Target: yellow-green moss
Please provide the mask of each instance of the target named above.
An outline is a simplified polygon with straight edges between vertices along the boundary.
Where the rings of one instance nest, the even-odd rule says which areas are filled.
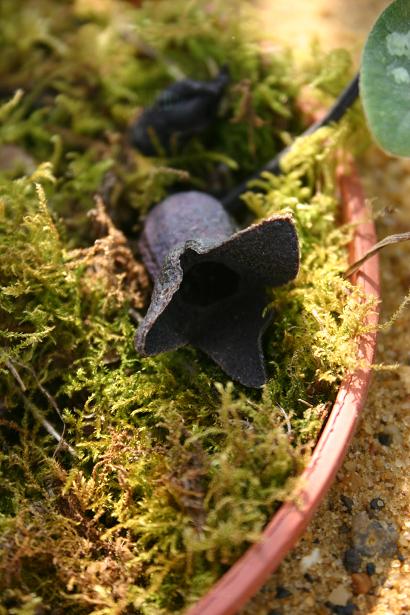
[[[356,302],[358,293],[342,276],[351,229],[337,227],[338,203],[335,194],[335,151],[346,143],[351,118],[338,128],[328,128],[298,146],[285,162],[286,174],[280,178],[266,175],[257,182],[261,190],[245,197],[249,208],[259,219],[279,210],[293,212],[301,239],[302,267],[296,282],[271,293],[275,317],[264,344],[271,378],[262,392],[233,385],[209,359],[189,348],[145,360],[136,355],[133,344],[135,309],[142,309],[148,291],[145,274],[114,224],[128,231],[131,247],[139,230],[143,213],[164,195],[172,182],[204,187],[223,170],[224,190],[273,156],[287,135],[298,133],[304,124],[295,106],[302,85],[311,80],[330,94],[345,77],[346,56],[333,57],[328,76],[319,57],[305,72],[293,65],[289,52],[272,56],[260,51],[251,21],[237,19],[234,1],[218,6],[204,2],[146,2],[138,11],[120,0],[28,1],[3,0],[0,4],[0,81],[5,103],[0,110],[0,157],[7,158],[0,171],[0,613],[22,615],[44,612],[78,614],[175,613],[201,596],[259,534],[272,513],[289,492],[305,462],[344,373],[355,364],[355,341],[369,304]],[[136,154],[127,143],[126,130],[138,107],[149,102],[162,87],[182,74],[206,78],[227,61],[234,76],[215,127],[206,137],[194,140],[178,157],[148,160]],[[25,90],[8,103],[17,87]],[[241,10],[252,12],[244,2]]]

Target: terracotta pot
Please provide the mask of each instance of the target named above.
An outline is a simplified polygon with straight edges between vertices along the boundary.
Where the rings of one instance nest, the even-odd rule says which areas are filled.
[[[187,615],[228,615],[236,613],[260,588],[295,544],[305,529],[330,486],[344,458],[366,399],[371,376],[371,367],[361,367],[345,377],[340,387],[336,400],[307,467],[301,475],[300,486],[290,501],[283,504],[266,527],[259,542],[253,545],[245,553],[197,604],[189,610]],[[376,241],[375,227],[367,210],[360,183],[354,168],[346,172],[342,169],[338,173],[343,215],[345,221],[358,223],[350,249],[349,259],[352,264],[363,255]],[[363,289],[365,293],[380,298],[378,257],[374,256],[366,262],[354,276],[353,281]],[[360,337],[358,360],[364,359],[369,366],[373,361],[376,344],[376,332]],[[368,316],[366,323],[373,326],[377,324],[379,315],[377,310]]]

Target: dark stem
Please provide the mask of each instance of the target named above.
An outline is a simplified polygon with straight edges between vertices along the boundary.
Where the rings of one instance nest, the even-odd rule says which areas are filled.
[[[310,135],[322,127],[338,121],[341,118],[357,99],[359,94],[359,72],[345,89],[322,119],[314,123],[301,135],[302,137]],[[282,159],[292,149],[292,144],[283,150],[274,158],[258,171],[250,177],[230,191],[222,201],[223,206],[231,213],[237,213],[239,209],[243,209],[244,204],[238,199],[243,193],[253,189],[248,187],[249,182],[259,178],[262,172],[267,171],[276,175],[280,175],[282,171],[280,164]]]

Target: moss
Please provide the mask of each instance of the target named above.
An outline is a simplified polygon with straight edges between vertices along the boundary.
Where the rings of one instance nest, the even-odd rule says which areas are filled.
[[[0,613],[28,614],[43,611],[74,614],[175,613],[199,598],[258,536],[271,515],[289,493],[311,450],[344,373],[355,364],[356,338],[369,303],[357,303],[358,293],[342,276],[351,229],[337,226],[338,204],[335,194],[335,151],[345,145],[354,116],[337,128],[329,128],[299,144],[285,162],[287,174],[279,178],[267,174],[257,182],[260,190],[245,197],[249,208],[259,218],[281,211],[293,212],[301,239],[302,267],[296,283],[272,292],[271,306],[276,315],[265,342],[271,379],[262,392],[233,385],[209,359],[189,348],[145,360],[135,354],[133,339],[138,315],[146,306],[149,289],[145,271],[132,250],[144,213],[174,185],[205,186],[217,194],[274,155],[287,135],[298,133],[304,122],[296,104],[303,84],[316,79],[332,88],[346,69],[346,61],[332,61],[332,74],[325,78],[322,68],[326,61],[316,59],[305,72],[294,65],[288,51],[273,56],[261,51],[252,19],[232,18],[236,3],[224,3],[221,9],[207,3],[144,3],[141,10],[115,0],[65,2],[4,0],[0,6],[0,72],[5,104],[0,109],[0,153],[8,155],[0,170],[0,475]],[[127,127],[140,106],[149,102],[164,85],[181,75],[209,78],[223,61],[228,63],[234,77],[214,129],[171,158],[145,159],[130,148],[126,137]],[[13,98],[16,87],[25,91]]]

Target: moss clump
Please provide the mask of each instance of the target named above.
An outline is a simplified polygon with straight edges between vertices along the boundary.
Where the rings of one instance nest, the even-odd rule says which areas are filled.
[[[280,210],[293,213],[301,236],[302,268],[296,283],[271,293],[275,319],[265,342],[271,378],[262,392],[234,386],[212,362],[190,348],[146,360],[136,355],[133,344],[135,320],[147,304],[148,281],[132,250],[144,212],[174,184],[206,186],[217,195],[275,154],[286,134],[297,133],[303,124],[295,103],[307,77],[293,66],[289,53],[273,57],[261,52],[255,33],[233,14],[237,3],[225,3],[221,9],[207,3],[146,3],[138,10],[118,0],[62,2],[4,0],[0,5],[0,73],[5,103],[0,110],[0,483],[0,613],[26,614],[45,612],[78,614],[173,613],[183,609],[204,593],[258,535],[273,512],[290,491],[310,451],[344,373],[355,363],[355,340],[369,304],[356,302],[358,291],[342,278],[350,229],[336,227],[338,204],[335,195],[335,150],[344,145],[348,125],[326,129],[300,145],[288,159],[286,176],[260,178],[258,193],[247,195],[248,208],[259,218]],[[137,109],[177,76],[209,77],[226,61],[234,77],[214,129],[171,158],[145,159],[130,148],[124,135]],[[344,59],[326,80],[319,60],[308,68],[309,79],[335,86],[346,64]],[[12,97],[18,87],[26,92]]]

